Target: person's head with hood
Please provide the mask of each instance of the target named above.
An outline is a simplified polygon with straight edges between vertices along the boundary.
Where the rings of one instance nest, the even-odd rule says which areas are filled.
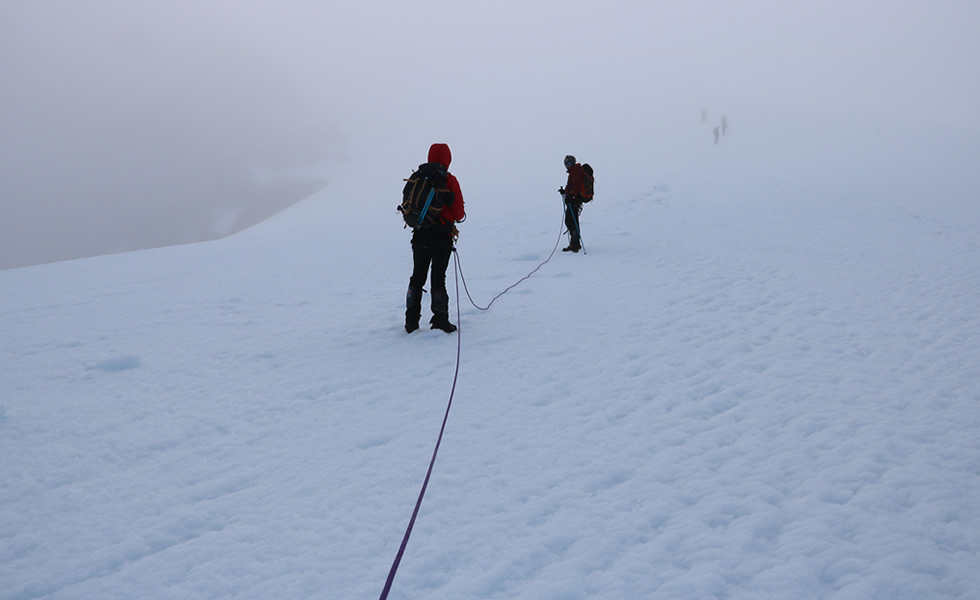
[[[448,145],[443,143],[435,143],[431,145],[428,154],[428,162],[433,163],[431,162],[439,163],[448,170],[452,159],[451,151]]]

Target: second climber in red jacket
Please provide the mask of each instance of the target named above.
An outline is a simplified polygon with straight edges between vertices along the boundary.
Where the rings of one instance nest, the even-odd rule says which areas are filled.
[[[578,252],[582,249],[579,219],[585,199],[583,195],[585,188],[585,177],[582,165],[576,162],[576,158],[568,154],[564,159],[564,165],[568,173],[567,183],[559,191],[562,195],[565,208],[565,224],[570,237],[569,245],[562,251]]]

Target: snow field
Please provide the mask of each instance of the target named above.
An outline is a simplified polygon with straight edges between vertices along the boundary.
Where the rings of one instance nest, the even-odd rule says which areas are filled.
[[[0,272],[0,454],[0,598],[354,598],[378,595],[412,510],[449,397],[458,339],[463,353],[453,408],[432,480],[390,598],[970,598],[980,586],[975,567],[978,534],[978,346],[976,209],[970,204],[923,200],[924,183],[876,185],[896,174],[878,165],[828,182],[801,169],[773,177],[724,155],[649,176],[638,194],[608,189],[581,216],[587,255],[556,254],[539,272],[480,313],[460,290],[459,336],[424,330],[406,336],[401,325],[411,251],[391,205],[335,204],[330,190],[248,232],[216,242]],[[546,259],[559,235],[558,197],[490,204],[473,189],[458,249],[469,290],[481,305]],[[934,187],[976,190],[973,178]],[[352,213],[374,226],[350,226]]]

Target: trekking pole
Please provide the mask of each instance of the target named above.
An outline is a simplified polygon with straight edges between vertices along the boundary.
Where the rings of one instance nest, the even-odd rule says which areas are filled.
[[[587,252],[582,233],[578,216],[573,212],[573,216],[579,235],[579,242],[582,247],[583,255],[587,255]]]
[[[566,197],[564,193],[563,188],[559,190],[560,197],[563,205],[563,224],[567,221],[564,217],[564,212],[568,210],[568,205],[566,201]],[[566,233],[570,236],[571,232],[568,229],[566,224],[565,230],[565,234]]]

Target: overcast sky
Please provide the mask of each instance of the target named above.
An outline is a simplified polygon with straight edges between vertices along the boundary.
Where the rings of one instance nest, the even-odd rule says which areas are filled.
[[[352,169],[397,170],[421,161],[430,141],[447,141],[472,161],[561,162],[550,155],[585,147],[630,153],[662,142],[661,130],[678,121],[726,111],[734,127],[752,114],[841,115],[887,127],[912,125],[978,135],[980,96],[980,1],[836,0],[659,1],[498,0],[493,2],[438,1],[196,0],[139,1],[2,0],[0,14],[0,267],[200,239],[222,213],[260,204],[287,204]]]

